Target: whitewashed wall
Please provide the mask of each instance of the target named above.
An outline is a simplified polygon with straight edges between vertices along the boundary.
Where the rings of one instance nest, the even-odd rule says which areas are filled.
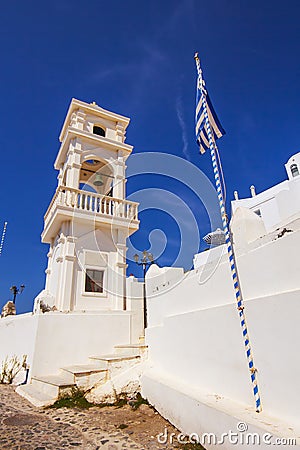
[[[146,331],[146,341],[149,346],[149,370],[145,372],[142,383],[143,393],[156,406],[161,405],[161,412],[172,422],[187,432],[188,417],[197,417],[201,394],[208,397],[207,403],[212,408],[221,408],[217,399],[226,399],[239,407],[239,413],[254,410],[254,401],[238,313],[232,288],[229,267],[226,256],[221,254],[209,257],[209,263],[178,278],[178,283],[168,283],[168,276],[174,280],[173,269],[150,268],[147,277],[147,299],[149,319],[149,327]],[[279,236],[282,229],[251,242],[239,242],[234,236],[238,257],[238,267],[245,304],[245,309],[255,362],[257,367],[264,414],[277,419],[282,424],[289,424],[300,432],[299,408],[300,388],[300,361],[297,355],[297,345],[300,341],[300,328],[298,324],[300,315],[300,260],[297,250],[300,245],[299,219],[284,226],[292,231]],[[193,399],[183,410],[181,398],[186,390]],[[226,414],[232,415],[235,408],[231,406]],[[215,424],[219,421],[214,414]],[[173,399],[169,399],[171,390]],[[205,277],[205,270],[209,276]]]
[[[4,317],[0,319],[0,364],[4,361],[6,357],[10,357],[17,356],[21,363],[23,355],[27,355],[27,363],[32,369],[34,351],[38,325],[38,316],[34,316],[30,313],[21,315]]]
[[[131,276],[126,279],[126,309],[131,312],[131,334],[130,343],[138,343],[140,338],[144,336],[144,283],[138,281],[138,279],[133,276]]]
[[[59,368],[70,365],[88,363],[89,356],[112,353],[114,345],[130,343],[130,313],[122,312],[116,312],[106,313],[83,314],[69,313],[71,314],[50,313],[39,315],[39,319],[34,357],[32,371],[32,375],[42,375],[55,373]]]
[[[28,314],[7,318],[0,319],[0,363],[7,356],[18,355],[22,361],[22,355],[26,353],[30,366],[30,375],[44,375],[57,373],[61,367],[76,364],[84,364],[89,362],[88,357],[98,355],[112,353],[115,345],[129,343],[131,336],[131,312],[108,312],[88,314],[72,313],[67,314],[55,312],[36,315]]]

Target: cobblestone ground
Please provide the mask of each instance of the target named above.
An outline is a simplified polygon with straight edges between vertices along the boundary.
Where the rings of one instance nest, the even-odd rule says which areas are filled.
[[[149,406],[141,405],[139,409],[135,411],[128,405],[121,408],[109,407],[100,408],[94,407],[85,410],[64,408],[56,409],[44,409],[36,408],[17,394],[12,386],[0,385],[0,449],[27,450],[59,450],[67,448],[76,448],[88,450],[105,449],[109,450],[128,449],[176,449],[176,444],[158,444],[157,435],[164,432],[167,426],[168,435],[179,432],[174,428]]]

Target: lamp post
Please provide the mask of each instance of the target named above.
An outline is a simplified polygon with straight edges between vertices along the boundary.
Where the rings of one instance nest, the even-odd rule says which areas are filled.
[[[142,253],[143,256],[140,258],[138,254],[134,254],[134,260],[136,264],[142,266],[143,268],[143,277],[144,281],[143,292],[143,297],[144,317],[144,329],[148,328],[147,327],[147,311],[146,292],[145,277],[146,275],[147,267],[155,263],[152,253],[150,253],[145,250]]]
[[[10,288],[11,292],[12,290],[13,296],[13,303],[15,304],[17,294],[21,294],[25,288],[25,285],[23,284],[19,287],[21,288],[17,288],[17,286],[15,286],[15,285]]]

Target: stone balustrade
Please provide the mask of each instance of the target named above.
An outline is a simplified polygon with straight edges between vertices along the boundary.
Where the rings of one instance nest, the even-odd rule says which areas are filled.
[[[59,186],[44,216],[45,225],[46,227],[57,207],[70,208],[76,211],[87,211],[95,215],[127,219],[131,221],[138,221],[138,203],[108,196],[101,195],[86,191],[71,188],[63,186]]]

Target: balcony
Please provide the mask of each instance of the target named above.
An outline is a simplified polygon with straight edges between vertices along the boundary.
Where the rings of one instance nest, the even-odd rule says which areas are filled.
[[[44,216],[44,230],[42,234],[42,242],[50,242],[52,238],[56,235],[63,221],[75,219],[78,220],[92,221],[96,226],[100,224],[127,228],[129,235],[138,229],[139,225],[138,214],[138,203],[103,195],[93,193],[63,186],[59,186]]]

